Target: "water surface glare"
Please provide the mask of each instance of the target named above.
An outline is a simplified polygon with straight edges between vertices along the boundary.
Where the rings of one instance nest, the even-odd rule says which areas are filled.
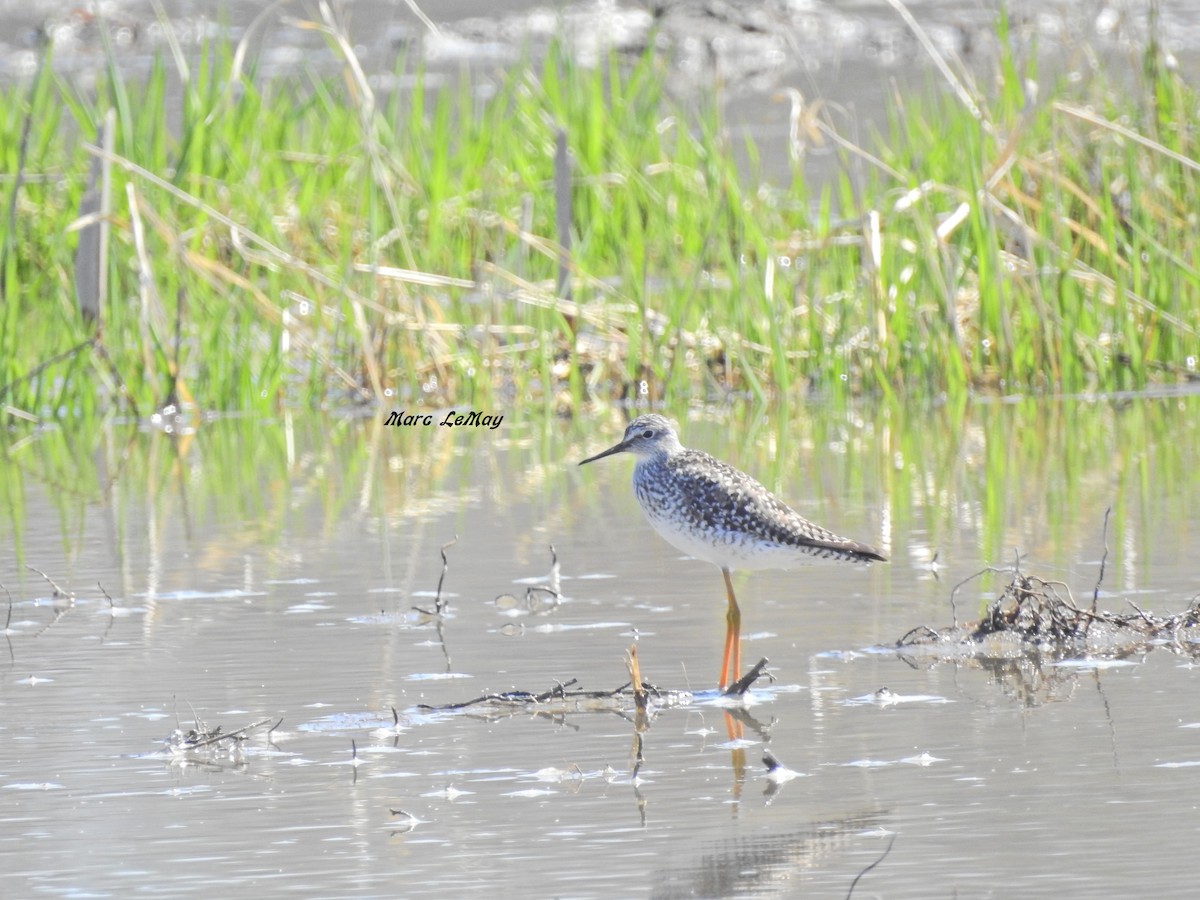
[[[775,681],[761,680],[743,704],[714,696],[724,623],[723,586],[714,566],[682,559],[642,521],[621,458],[577,471],[575,462],[619,437],[620,421],[590,421],[586,432],[506,418],[505,438],[378,433],[375,422],[313,423],[285,437],[276,423],[214,422],[183,447],[160,434],[137,434],[110,490],[84,463],[64,486],[53,432],[26,446],[3,499],[1,580],[13,597],[0,666],[0,897],[163,896],[450,897],[483,887],[505,897],[844,897],[857,874],[892,850],[855,888],[855,897],[977,897],[1191,896],[1194,884],[1183,866],[1200,832],[1200,713],[1196,667],[1185,655],[1158,648],[1094,659],[1029,652],[990,659],[903,655],[882,647],[918,624],[949,625],[951,588],[986,565],[1008,565],[1019,547],[1023,570],[1068,583],[1079,602],[1090,602],[1104,550],[1103,511],[1112,505],[1102,605],[1178,612],[1196,595],[1198,401],[1171,397],[1117,404],[1065,401],[968,407],[955,413],[810,409],[787,420],[714,416],[683,423],[684,440],[747,468],[821,524],[887,546],[892,564],[739,575],[748,664],[767,656]],[[435,707],[514,690],[615,689],[628,679],[623,655],[636,638],[644,679],[677,693],[640,723],[630,704]],[[241,742],[174,754],[162,742],[176,729],[227,733],[256,724]],[[999,576],[969,582],[955,597],[959,619],[972,618],[1004,582]],[[436,604],[442,544],[447,556],[441,621],[419,612]],[[102,434],[98,445],[127,446],[129,434]],[[538,589],[553,585],[551,543],[562,597]],[[60,596],[27,562],[76,597]]]

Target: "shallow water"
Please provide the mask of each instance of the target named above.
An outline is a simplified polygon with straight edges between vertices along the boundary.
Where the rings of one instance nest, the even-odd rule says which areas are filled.
[[[587,422],[587,433],[510,416],[499,432],[395,431],[365,421],[205,423],[191,439],[110,430],[86,442],[50,431],[8,451],[0,577],[14,598],[0,678],[0,893],[4,896],[186,896],[252,889],[258,896],[446,897],[484,886],[505,897],[845,896],[857,874],[892,849],[856,886],[855,897],[1190,896],[1193,884],[1181,865],[1197,835],[1200,721],[1193,664],[1163,648],[1122,659],[933,662],[880,649],[917,624],[949,625],[951,587],[986,564],[1006,565],[1019,546],[1025,571],[1063,580],[1089,600],[1104,550],[1103,508],[1113,505],[1101,605],[1180,611],[1196,592],[1198,398],[1169,398],[973,405],[961,411],[803,410],[782,421],[747,412],[715,413],[684,425],[684,438],[754,471],[817,521],[890,550],[891,565],[741,575],[746,664],[768,656],[775,682],[759,681],[737,717],[745,738],[732,744],[725,710],[713,695],[723,624],[723,587],[713,566],[681,559],[643,523],[628,485],[630,461],[619,457],[580,470],[573,463],[619,437],[620,420]],[[633,778],[633,710],[535,713],[479,707],[448,714],[420,709],[513,689],[544,691],[575,678],[584,689],[614,689],[627,680],[623,655],[635,638],[645,680],[694,695],[680,706],[655,710],[642,735],[644,763]],[[162,739],[199,721],[227,732],[267,719],[236,753],[169,754]],[[530,616],[495,598],[547,582],[553,543],[561,568],[562,603]],[[411,608],[432,605],[442,567],[438,549],[455,536],[442,591],[449,608],[441,636]],[[1004,584],[1003,576],[971,582],[956,595],[961,620]],[[761,760],[766,746],[795,777],[769,778]],[[64,601],[26,562],[78,595]]]

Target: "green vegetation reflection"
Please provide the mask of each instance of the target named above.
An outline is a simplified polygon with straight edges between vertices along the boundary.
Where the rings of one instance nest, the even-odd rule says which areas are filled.
[[[436,567],[436,546],[481,526],[512,535],[513,559],[540,566],[554,542],[567,572],[589,563],[566,549],[587,534],[601,505],[627,505],[629,527],[641,527],[625,470],[597,476],[618,487],[615,493],[581,485],[574,461],[619,437],[625,421],[616,413],[582,422],[516,416],[501,429],[387,428],[378,417],[315,415],[258,420],[247,417],[216,418],[188,436],[107,423],[92,430],[90,439],[57,427],[2,445],[0,529],[13,550],[11,563],[53,568],[56,561],[26,557],[31,521],[45,533],[47,503],[59,525],[66,569],[50,572],[59,581],[93,583],[77,566],[101,541],[112,559],[130,562],[187,548],[177,560],[158,560],[156,567],[224,566],[238,573],[248,547],[277,548],[265,557],[282,572],[298,560],[317,559],[340,541],[379,540],[380,552]],[[750,472],[808,516],[881,542],[894,556],[885,578],[901,567],[925,566],[936,553],[950,580],[973,573],[980,563],[1007,566],[1018,549],[1042,572],[1075,569],[1087,574],[1103,552],[1103,516],[1110,505],[1108,584],[1153,586],[1154,559],[1187,557],[1193,511],[1188,500],[1200,491],[1200,396],[1171,396],[1121,401],[1070,399],[917,404],[823,404],[790,409],[741,404],[726,409],[675,410],[686,443],[713,453]]]

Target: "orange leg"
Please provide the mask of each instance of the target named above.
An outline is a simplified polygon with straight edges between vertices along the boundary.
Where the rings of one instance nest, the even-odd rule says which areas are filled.
[[[746,747],[738,745],[731,749],[731,767],[733,774],[732,798],[736,801],[740,799],[746,778]],[[744,722],[736,718],[727,710],[725,716],[728,735],[731,741],[740,742],[744,737]],[[736,806],[734,812],[736,817]]]
[[[722,566],[722,572],[726,586],[728,603],[727,616],[727,631],[721,672],[719,680],[719,690],[724,691],[731,682],[735,682],[740,676],[741,667],[740,626],[741,619],[739,607],[732,586],[730,570]]]

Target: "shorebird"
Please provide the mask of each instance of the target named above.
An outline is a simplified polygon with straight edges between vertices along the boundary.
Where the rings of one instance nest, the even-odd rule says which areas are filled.
[[[727,631],[718,687],[723,691],[740,677],[741,661],[740,635],[741,615],[731,580],[731,570],[784,569],[819,563],[865,563],[888,560],[877,548],[841,537],[801,516],[749,475],[701,451],[682,446],[674,422],[660,415],[647,413],[632,420],[619,443],[578,463],[582,465],[625,451],[637,457],[632,482],[640,505],[652,527],[668,542],[687,555],[709,562],[721,568],[727,595]]]

